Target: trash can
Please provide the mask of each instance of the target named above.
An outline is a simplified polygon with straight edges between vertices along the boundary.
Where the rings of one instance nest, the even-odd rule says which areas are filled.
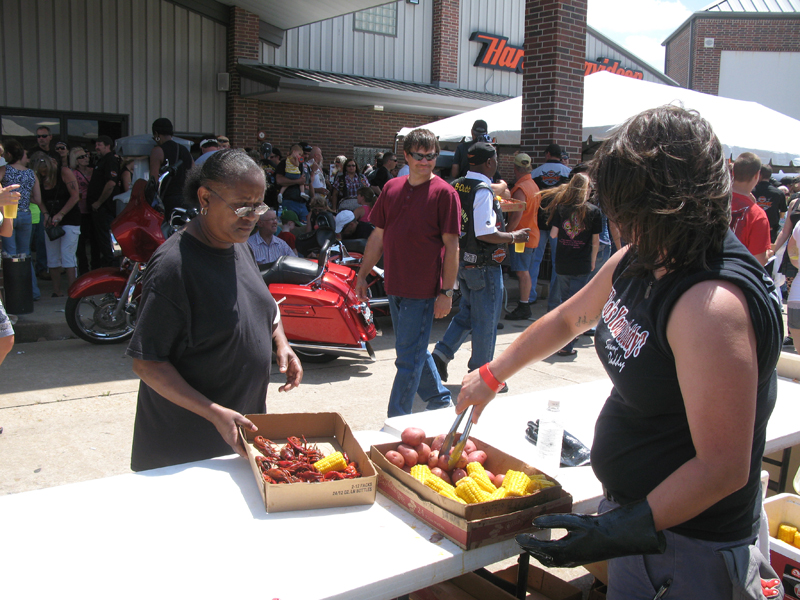
[[[19,257],[6,257],[2,259],[5,293],[5,308],[7,313],[16,314],[24,314],[33,313],[34,307],[32,285],[32,278],[31,259],[30,255]]]

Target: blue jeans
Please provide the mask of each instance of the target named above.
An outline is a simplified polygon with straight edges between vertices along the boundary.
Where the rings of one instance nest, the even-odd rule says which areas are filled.
[[[439,356],[446,362],[453,360],[454,355],[470,333],[472,334],[472,352],[468,365],[469,371],[473,371],[492,360],[495,348],[498,322],[501,314],[503,293],[502,268],[498,265],[490,265],[473,268],[466,268],[461,264],[458,274],[459,285],[462,295],[460,302],[459,311],[451,321],[441,341],[437,342],[433,352]]]
[[[32,244],[36,251],[36,258],[35,267],[36,273],[47,272],[47,255],[45,241],[45,236],[43,219],[40,218],[40,222],[36,224],[32,225]]]
[[[13,232],[11,236],[7,237],[2,237],[2,250],[10,255],[22,254],[31,255],[32,215],[28,210],[24,212],[19,210],[17,218],[13,221]]]
[[[590,279],[590,274],[586,274],[582,275],[557,275],[557,283],[560,297],[562,298],[561,302],[565,302],[571,298],[576,293],[582,289]],[[563,349],[570,351],[573,349],[573,341],[571,341]]]
[[[432,327],[435,298],[429,299],[413,299],[390,295],[388,298],[393,328],[395,333],[396,365],[397,371],[392,387],[387,414],[392,417],[411,413],[415,394],[419,394],[422,400],[428,403],[429,408],[445,407],[450,404],[451,394],[443,385],[430,353],[427,348]]]
[[[534,251],[533,262],[529,271],[532,284],[529,298],[529,302],[535,302],[537,298],[537,294],[536,290],[541,261],[544,256],[546,245],[550,243],[552,267],[547,306],[549,311],[561,304],[561,301],[556,282],[555,260],[557,242],[548,236],[550,231],[540,230],[539,244]]]
[[[595,268],[590,275],[590,279],[600,270],[605,263],[611,256],[611,244],[606,244],[600,243],[598,253],[596,259],[596,264]]]
[[[306,204],[302,202],[298,202],[290,200],[283,198],[281,207],[285,210],[289,210],[294,211],[302,222],[305,222],[309,212],[308,208]]]

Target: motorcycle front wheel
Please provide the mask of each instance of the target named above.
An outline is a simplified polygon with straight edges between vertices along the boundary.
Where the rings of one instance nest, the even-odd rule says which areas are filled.
[[[108,293],[78,298],[68,298],[65,310],[67,323],[74,334],[84,340],[94,344],[104,345],[118,343],[130,338],[134,329],[132,321],[124,312],[119,319],[115,319],[113,314],[118,300],[114,294]]]

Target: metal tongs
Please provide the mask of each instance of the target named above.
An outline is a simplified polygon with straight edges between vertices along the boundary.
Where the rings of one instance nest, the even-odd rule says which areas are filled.
[[[440,456],[446,456],[448,461],[448,466],[451,470],[455,467],[462,455],[466,443],[468,439],[470,430],[472,425],[472,415],[476,405],[472,405],[469,410],[458,414],[450,430],[445,438],[441,451]],[[456,443],[453,446],[458,428],[466,414],[467,416],[467,424],[463,432]]]

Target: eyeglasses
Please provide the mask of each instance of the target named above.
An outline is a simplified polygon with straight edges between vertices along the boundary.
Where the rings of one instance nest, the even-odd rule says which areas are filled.
[[[438,153],[434,152],[426,154],[415,152],[409,152],[413,159],[420,162],[423,158],[429,161],[433,161],[438,155]]]
[[[237,207],[232,206],[218,193],[209,187],[203,186],[214,194],[240,218],[245,218],[254,213],[260,216],[269,210],[269,206],[264,203],[259,203],[254,206],[248,205]]]
[[[39,138],[44,138],[51,137],[51,134],[37,134],[36,137]]]
[[[86,154],[82,154],[84,155],[78,156],[77,155],[76,160],[80,160],[88,158],[88,155]]]
[[[345,166],[348,167],[356,167],[358,166],[354,163],[349,163]]]

